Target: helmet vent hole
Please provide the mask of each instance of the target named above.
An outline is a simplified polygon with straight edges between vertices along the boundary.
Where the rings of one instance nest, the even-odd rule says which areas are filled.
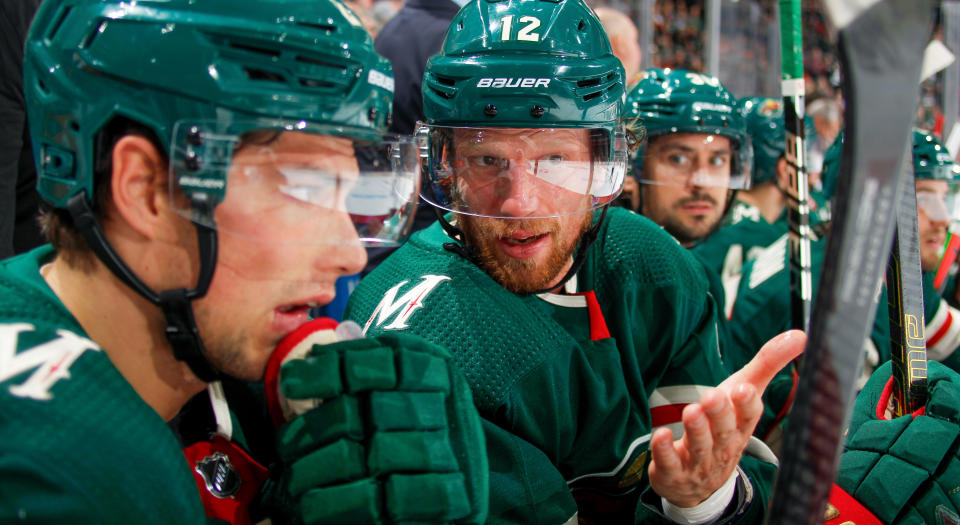
[[[305,22],[296,22],[297,25],[308,27],[315,29],[317,29],[331,33],[335,32],[337,29],[337,27],[332,25],[326,24],[313,23]]]
[[[37,86],[41,92],[42,91],[45,94],[49,94],[49,90],[48,90],[46,85],[42,80],[38,79],[37,80]]]
[[[347,70],[346,66],[326,61],[321,60],[316,58],[306,56],[298,55],[296,58],[297,61],[320,66],[337,69],[343,71]]]
[[[273,57],[279,57],[281,52],[274,50],[265,48],[248,44],[243,44],[236,42],[229,42],[228,45],[231,48]]]
[[[46,36],[46,40],[53,40],[61,27],[68,16],[72,9],[72,6],[67,6],[62,8],[60,13],[55,22],[50,28]]]
[[[77,121],[73,120],[69,122],[69,127],[72,131],[77,132],[79,132],[80,128],[80,127]]]
[[[446,99],[450,99],[454,98],[454,94],[451,94],[437,89],[431,88],[431,91],[437,96]]]
[[[282,83],[286,81],[282,75],[272,72],[260,69],[245,67],[244,72],[251,80],[277,82]]]
[[[448,86],[453,86],[457,83],[456,82],[453,78],[445,77],[438,77],[440,76],[436,77],[436,78],[439,83]]]
[[[583,88],[581,87],[586,87],[595,86],[600,84],[600,78],[592,78],[590,79],[586,79],[577,81],[577,86]]]
[[[89,49],[92,45],[94,41],[106,28],[107,24],[107,20],[101,20],[97,25],[96,29],[91,32],[84,40],[81,45],[81,48],[85,49]]]
[[[461,19],[458,23],[457,27],[458,31],[462,31],[464,29],[463,20]]]
[[[586,27],[586,23],[585,20],[581,19],[579,22],[577,27],[578,31],[584,31]]]
[[[584,101],[588,101],[600,96],[604,93],[603,92],[602,90],[596,92],[585,95],[584,95],[583,99]]]
[[[305,87],[314,88],[330,89],[335,87],[334,83],[314,79],[304,78],[300,78],[300,84]]]

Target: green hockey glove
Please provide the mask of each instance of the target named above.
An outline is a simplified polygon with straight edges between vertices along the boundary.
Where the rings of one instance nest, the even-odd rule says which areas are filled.
[[[411,334],[397,334],[320,344],[324,324],[311,324],[314,334],[293,333],[278,348],[289,347],[288,340],[297,339],[291,354],[304,356],[287,360],[280,368],[278,389],[270,378],[278,359],[271,358],[266,381],[268,403],[276,421],[289,420],[278,428],[277,444],[281,467],[280,488],[298,518],[305,523],[381,523],[410,522],[483,523],[488,507],[488,467],[480,420],[466,382],[445,350]]]
[[[925,407],[916,414],[888,419],[888,408],[892,392],[891,365],[888,361],[875,372],[857,399],[846,445],[841,460],[837,484],[858,501],[884,523],[911,524],[959,523],[960,519],[960,463],[957,456],[960,439],[960,375],[937,362],[928,362],[929,399]]]

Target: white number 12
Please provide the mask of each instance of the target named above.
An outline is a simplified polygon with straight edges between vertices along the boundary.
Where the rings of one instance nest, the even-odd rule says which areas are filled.
[[[540,34],[531,32],[541,26],[541,22],[538,18],[531,16],[524,16],[519,19],[519,24],[527,24],[519,30],[516,35],[516,40],[535,42],[539,41]],[[503,18],[501,24],[501,41],[507,41],[511,39],[511,32],[514,15],[508,15]]]

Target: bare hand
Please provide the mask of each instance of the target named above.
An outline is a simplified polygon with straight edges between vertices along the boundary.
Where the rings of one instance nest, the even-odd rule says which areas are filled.
[[[762,414],[762,393],[772,378],[802,352],[806,341],[806,336],[802,331],[792,330],[779,335],[767,342],[750,362],[715,388],[703,394],[699,402],[687,405],[682,412],[684,435],[674,442],[671,429],[659,428],[651,437],[652,460],[649,469],[650,482],[655,492],[677,507],[693,507],[705,500],[730,478]]]

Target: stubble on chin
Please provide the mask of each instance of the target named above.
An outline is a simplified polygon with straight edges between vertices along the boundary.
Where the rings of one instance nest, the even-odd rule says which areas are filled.
[[[589,214],[586,214],[583,222],[578,225],[578,235],[564,241],[560,219],[501,219],[461,216],[458,220],[481,268],[506,289],[517,294],[527,294],[543,290],[556,280],[570,261],[579,239],[590,226]],[[518,259],[502,253],[498,247],[498,239],[517,230],[530,231],[540,233],[550,233],[551,243],[546,261],[538,263],[539,258]]]

